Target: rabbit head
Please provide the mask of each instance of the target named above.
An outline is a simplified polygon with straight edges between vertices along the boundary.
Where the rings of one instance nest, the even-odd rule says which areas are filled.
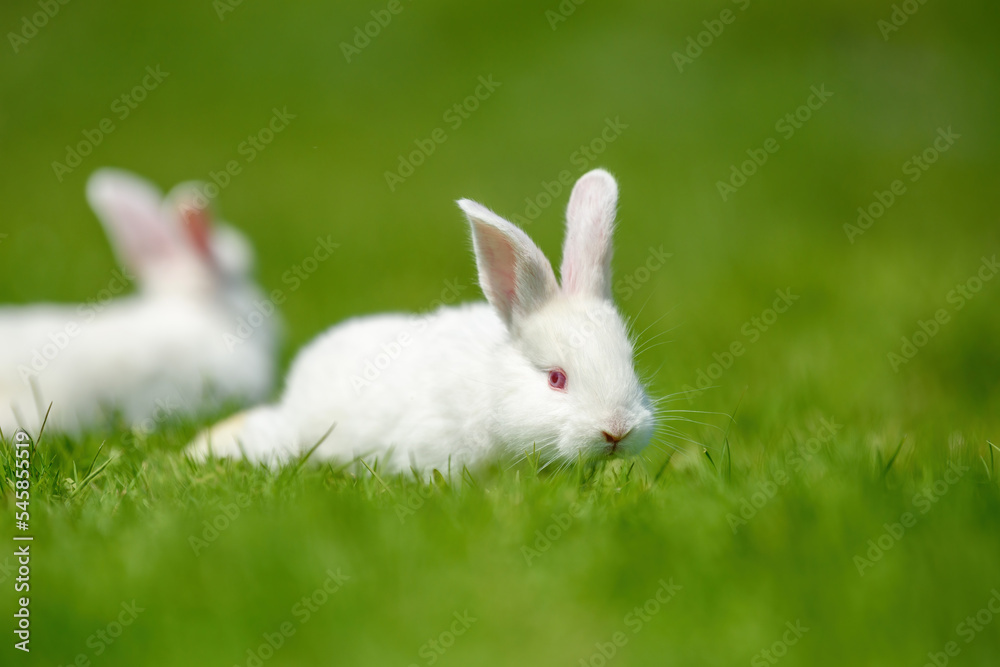
[[[252,247],[245,237],[232,227],[213,221],[206,200],[195,183],[184,183],[174,188],[166,198],[149,182],[125,171],[101,168],[87,182],[87,199],[103,226],[120,262],[135,278],[139,288],[143,293],[211,296],[221,291],[238,290],[251,282],[254,261]]]
[[[582,176],[574,186],[567,210],[561,287],[545,255],[521,229],[474,201],[458,201],[470,222],[480,285],[509,334],[498,358],[495,376],[482,380],[496,389],[493,408],[502,418],[500,440],[513,449],[533,448],[557,459],[639,453],[647,444],[653,431],[653,406],[634,370],[634,350],[625,324],[611,299],[612,238],[617,200],[617,183],[607,171],[596,169]]]

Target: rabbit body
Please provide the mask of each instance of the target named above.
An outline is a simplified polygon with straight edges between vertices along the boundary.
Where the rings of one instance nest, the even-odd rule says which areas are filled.
[[[499,439],[491,430],[498,422],[491,416],[498,401],[493,393],[501,388],[483,380],[497,375],[505,331],[498,317],[485,303],[443,308],[426,315],[386,314],[349,320],[325,332],[299,353],[288,375],[286,389],[279,404],[251,410],[238,419],[240,438],[214,442],[215,454],[239,456],[242,450],[251,459],[280,462],[303,453],[336,424],[316,453],[323,458],[351,459],[355,456],[379,455],[380,462],[396,470],[411,465],[438,467],[471,462],[490,455]],[[448,381],[440,381],[444,368]]]
[[[75,306],[39,305],[0,309],[0,381],[0,425],[7,434],[17,425],[36,435],[50,402],[53,407],[47,428],[76,433],[107,418],[111,410],[117,411],[129,424],[203,412],[223,400],[255,402],[267,399],[276,370],[265,346],[235,345],[225,342],[234,329],[236,319],[215,305],[169,295],[148,298],[125,297],[111,302],[97,315],[84,314]]]
[[[489,302],[447,306],[422,316],[389,314],[352,319],[333,327],[302,350],[292,365],[280,403],[244,412],[199,435],[189,451],[199,459],[211,454],[279,464],[316,447],[313,457],[348,461],[355,457],[374,458],[384,470],[447,468],[479,464],[507,453],[519,458],[535,451],[550,459],[572,460],[579,456],[609,456],[638,453],[647,443],[653,430],[653,407],[635,373],[627,329],[610,298],[611,234],[618,188],[609,173],[597,169],[581,178],[572,192],[568,213],[561,289],[546,258],[522,230],[473,201],[459,201],[469,219],[481,285]]]
[[[0,308],[0,426],[7,435],[20,426],[36,436],[48,407],[52,406],[46,429],[76,433],[98,426],[117,412],[132,427],[149,431],[164,419],[203,413],[225,402],[259,402],[267,397],[275,381],[279,324],[272,308],[247,338],[236,335],[240,321],[264,303],[263,293],[249,280],[251,248],[234,228],[209,223],[206,212],[194,201],[192,186],[180,186],[165,202],[153,186],[127,173],[102,169],[89,179],[88,195],[129,275],[137,280],[138,293],[101,302],[76,305],[41,304]],[[197,219],[183,221],[181,212]]]

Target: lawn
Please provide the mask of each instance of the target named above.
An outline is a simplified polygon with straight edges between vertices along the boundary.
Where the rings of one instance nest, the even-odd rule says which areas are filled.
[[[621,3],[295,2],[272,6],[249,2],[67,3],[32,32],[38,2],[16,0],[0,8],[6,43],[0,80],[0,304],[94,301],[115,276],[116,262],[82,194],[86,177],[101,165],[128,168],[166,187],[194,177],[216,185],[215,209],[255,241],[261,286],[285,293],[283,367],[317,333],[352,314],[424,310],[455,284],[461,300],[480,299],[464,221],[453,200],[472,197],[519,223],[557,262],[569,178],[599,165],[615,173],[622,191],[614,261],[616,302],[642,335],[638,365],[655,396],[672,395],[670,428],[637,459],[553,471],[537,459],[474,470],[440,470],[429,480],[380,473],[377,462],[304,462],[276,471],[233,462],[191,463],[181,451],[197,430],[225,413],[169,418],[137,433],[114,421],[80,438],[45,432],[31,459],[30,654],[14,649],[17,606],[16,450],[8,432],[0,453],[0,606],[3,665],[773,665],[996,665],[1000,656],[1000,283],[995,275],[1000,233],[995,197],[1000,181],[998,9],[996,3],[759,2]],[[320,237],[340,247],[311,273],[301,269]],[[276,113],[288,122],[278,134],[260,134]]]

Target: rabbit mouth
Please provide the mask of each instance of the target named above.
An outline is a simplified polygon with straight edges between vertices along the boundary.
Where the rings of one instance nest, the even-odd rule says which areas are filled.
[[[608,457],[613,457],[620,453],[622,449],[620,442],[615,442],[603,448],[605,453]]]

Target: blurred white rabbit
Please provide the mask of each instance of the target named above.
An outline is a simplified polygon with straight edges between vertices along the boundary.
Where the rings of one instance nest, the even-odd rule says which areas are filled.
[[[506,454],[519,459],[536,450],[546,459],[558,461],[636,454],[648,444],[655,425],[654,406],[633,368],[633,348],[626,326],[611,300],[611,258],[618,185],[607,171],[596,169],[579,178],[570,196],[560,286],[545,255],[521,229],[470,199],[457,202],[468,218],[482,288],[488,301],[441,308],[427,315],[385,314],[356,318],[332,327],[299,353],[292,366],[281,402],[241,413],[202,433],[188,450],[197,458],[214,455],[278,463],[305,453],[336,423],[313,456],[349,460],[356,455],[373,456],[388,470],[475,465]]]
[[[103,225],[125,273],[134,276],[138,293],[99,304],[42,304],[0,307],[0,427],[8,437],[17,425],[36,436],[49,403],[53,404],[46,429],[75,433],[97,425],[117,411],[133,428],[167,418],[203,412],[224,402],[257,402],[267,397],[274,385],[280,324],[273,306],[253,282],[253,249],[246,238],[230,226],[211,222],[206,201],[194,183],[180,184],[165,199],[153,184],[121,170],[103,169],[93,173],[87,184],[87,199]],[[251,317],[254,326],[237,327]]]

